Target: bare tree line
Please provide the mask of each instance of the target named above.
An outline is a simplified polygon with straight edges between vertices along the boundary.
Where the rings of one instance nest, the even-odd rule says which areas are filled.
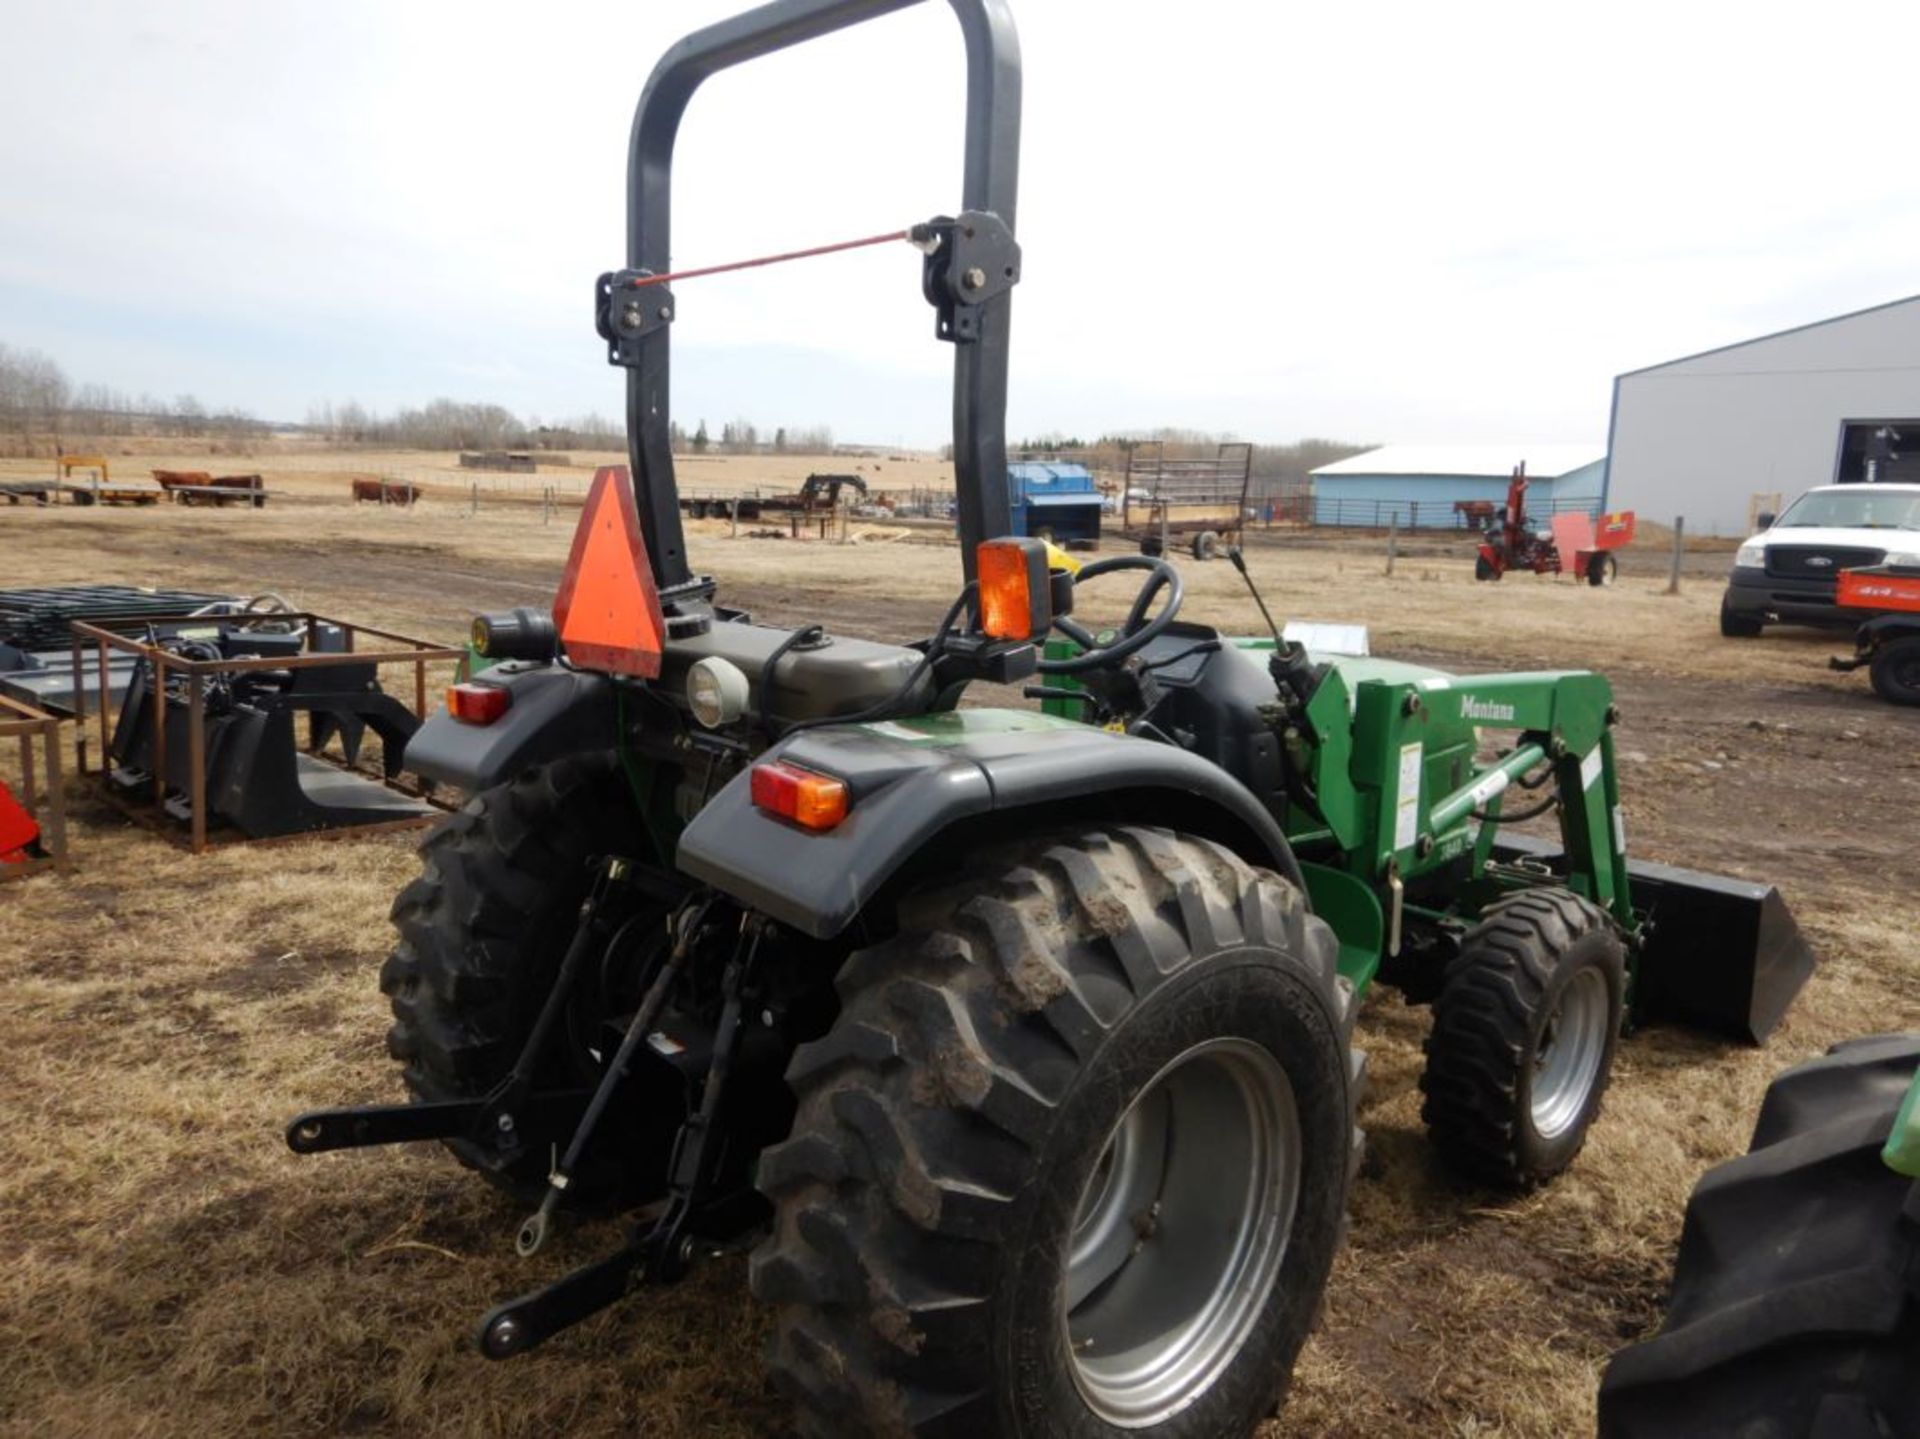
[[[149,394],[131,395],[97,383],[74,384],[56,360],[40,350],[0,345],[0,453],[27,455],[87,449],[100,440],[139,437],[211,440],[214,448],[242,448],[264,439],[275,428],[238,409],[211,409],[190,393],[166,399]],[[310,409],[303,430],[340,447],[442,450],[464,449],[617,450],[627,446],[624,426],[595,412],[549,422],[519,417],[502,405],[440,398],[421,406],[383,414],[356,400],[323,403]],[[832,449],[832,431],[824,426],[776,427],[768,434],[747,419],[728,421],[717,444],[710,442],[704,419],[692,435],[675,422],[671,434],[676,451],[699,453],[826,453]]]
[[[97,440],[137,436],[211,440],[214,448],[242,449],[263,440],[274,428],[238,409],[210,409],[189,393],[168,400],[145,393],[136,396],[96,383],[73,384],[57,362],[42,351],[0,344],[0,453],[27,455],[84,449]],[[355,400],[322,403],[309,410],[304,429],[338,447],[439,450],[621,450],[628,443],[623,425],[595,412],[550,422],[520,418],[501,404],[440,399],[385,415]],[[1160,442],[1172,454],[1204,454],[1235,437],[1186,428],[1164,427],[1088,438],[1046,431],[1009,446],[1010,456],[1069,453],[1098,469],[1124,472],[1129,448],[1142,441]],[[674,451],[695,454],[832,454],[834,432],[825,425],[762,427],[744,416],[723,423],[716,440],[703,417],[690,434],[678,421],[670,427]],[[1304,489],[1310,470],[1370,447],[1318,437],[1284,445],[1255,445],[1253,474],[1262,492]]]
[[[625,444],[621,430],[603,417],[590,415],[550,425],[524,421],[500,404],[458,401],[442,397],[422,406],[383,415],[352,399],[338,405],[327,402],[309,409],[304,429],[338,446],[430,450],[619,448]]]
[[[266,434],[269,427],[244,412],[232,409],[211,410],[190,393],[168,400],[145,393],[136,396],[96,383],[73,384],[59,364],[44,352],[0,344],[0,451],[24,456],[82,447],[98,439],[133,435],[214,440],[216,447],[240,448]]]
[[[420,407],[382,416],[355,401],[322,404],[309,410],[305,428],[337,445],[411,449],[491,449],[564,451],[624,449],[628,440],[623,427],[596,413],[544,424],[536,418],[524,422],[499,404],[462,402],[442,398]],[[675,452],[699,454],[825,454],[833,449],[832,431],[826,426],[776,427],[769,433],[745,418],[725,422],[716,442],[703,418],[690,434],[678,421],[670,422],[670,440]]]
[[[779,425],[767,436],[750,420],[742,418],[723,423],[719,442],[712,441],[705,419],[701,419],[690,437],[676,421],[671,423],[671,442],[675,451],[703,454],[710,450],[725,454],[831,454],[834,448],[833,433],[828,426],[788,427]]]

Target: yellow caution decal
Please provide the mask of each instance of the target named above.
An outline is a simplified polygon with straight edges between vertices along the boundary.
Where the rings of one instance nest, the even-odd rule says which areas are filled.
[[[1055,544],[1050,540],[1046,540],[1045,547],[1048,570],[1063,570],[1077,575],[1085,562]]]

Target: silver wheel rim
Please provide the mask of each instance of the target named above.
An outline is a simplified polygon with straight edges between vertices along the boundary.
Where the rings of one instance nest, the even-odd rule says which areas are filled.
[[[1531,1093],[1531,1113],[1534,1126],[1542,1138],[1553,1139],[1567,1131],[1584,1112],[1598,1076],[1606,1045],[1609,1006],[1606,979],[1597,968],[1587,967],[1577,971],[1560,996],[1543,1029],[1536,1052]]]
[[[1293,1087],[1275,1057],[1251,1041],[1225,1037],[1192,1047],[1167,1065],[1142,1089],[1114,1129],[1081,1193],[1059,1302],[1076,1384],[1088,1407],[1114,1426],[1133,1428],[1159,1423],[1197,1401],[1235,1359],[1266,1305],[1280,1268],[1298,1204],[1303,1142]]]

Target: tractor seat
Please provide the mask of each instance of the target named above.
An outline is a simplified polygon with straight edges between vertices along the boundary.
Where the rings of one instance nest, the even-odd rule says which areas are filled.
[[[795,630],[718,618],[707,633],[669,641],[658,683],[676,696],[684,693],[688,669],[699,660],[715,656],[731,662],[749,678],[749,709],[760,715],[769,709],[782,720],[810,720],[857,714],[893,697],[922,659],[919,650],[830,634],[815,643],[793,647],[780,657],[769,697],[762,694],[767,662]],[[916,685],[912,700],[924,703],[933,683],[929,674]]]

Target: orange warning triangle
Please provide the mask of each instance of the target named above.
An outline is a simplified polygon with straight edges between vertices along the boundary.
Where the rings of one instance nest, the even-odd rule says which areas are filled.
[[[654,679],[660,674],[665,626],[655,580],[645,551],[626,466],[606,466],[596,471],[552,613],[568,658],[579,667]]]

